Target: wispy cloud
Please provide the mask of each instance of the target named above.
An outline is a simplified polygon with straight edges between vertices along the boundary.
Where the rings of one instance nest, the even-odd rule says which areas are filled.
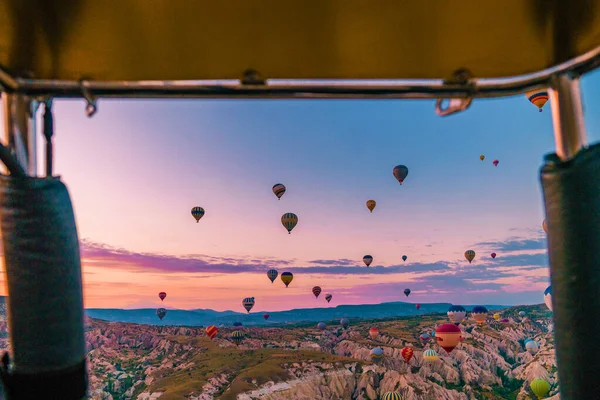
[[[538,238],[524,239],[514,238],[510,238],[506,241],[484,242],[477,243],[476,246],[481,247],[485,247],[490,248],[497,251],[502,251],[507,252],[527,250],[543,250],[547,249],[547,242],[545,237],[536,237]]]

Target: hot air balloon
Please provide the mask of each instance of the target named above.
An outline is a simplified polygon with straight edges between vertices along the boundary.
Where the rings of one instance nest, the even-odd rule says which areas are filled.
[[[235,331],[231,333],[231,339],[236,343],[234,344],[238,345],[243,341],[244,337],[243,333],[239,331]]]
[[[165,299],[167,294],[165,293],[167,292],[160,292],[159,294],[159,298],[161,299],[162,302]]]
[[[424,345],[425,344],[427,343],[431,340],[431,336],[428,333],[424,333],[420,335],[420,339]]]
[[[462,333],[460,329],[457,325],[451,324],[443,324],[438,326],[436,330],[436,338],[438,345],[444,349],[447,353],[451,353],[453,349],[457,346]]]
[[[404,262],[407,260],[407,256],[405,255],[404,256],[403,254],[402,259]]]
[[[375,339],[379,334],[379,332],[378,328],[374,327],[369,330],[369,337],[370,335],[371,339]]]
[[[281,279],[284,284],[285,284],[286,288],[287,288],[292,281],[293,279],[293,274],[290,272],[283,272],[281,275]]]
[[[340,321],[341,326],[345,329],[347,329],[349,325],[349,320],[345,318],[342,318]]]
[[[272,189],[273,192],[279,200],[281,200],[280,199],[286,191],[286,187],[282,184],[280,183],[278,183],[274,185]]]
[[[372,361],[377,361],[382,359],[383,357],[383,349],[379,347],[375,347],[377,348],[373,348],[370,352],[370,356]]]
[[[438,356],[436,351],[432,349],[428,349],[423,352],[423,359],[431,364],[435,362],[437,360]]]
[[[330,294],[326,294],[325,298],[328,303],[331,301],[332,297],[332,295]]]
[[[498,163],[499,165],[499,160],[494,160],[493,163],[493,165],[497,167]]]
[[[501,323],[506,324],[510,323],[510,320],[506,318],[504,318],[500,320]]]
[[[386,393],[382,395],[381,400],[402,400],[402,397],[400,393],[396,392],[386,392]]]
[[[476,254],[475,251],[471,250],[466,250],[464,254],[465,258],[471,263],[475,257]]]
[[[269,320],[267,319],[271,316],[267,313],[265,313],[264,315],[263,313],[263,317],[265,320]]]
[[[431,337],[435,337],[435,331],[434,329],[431,333]],[[437,326],[436,327],[437,329]]]
[[[415,306],[417,310],[420,309],[421,305],[420,307],[420,304],[416,304]]]
[[[402,357],[408,364],[412,358],[414,354],[414,352],[412,348],[408,347],[404,347],[403,349],[402,347],[401,354]]]
[[[538,343],[534,340],[529,340],[529,341],[525,343],[525,348],[530,354],[534,355],[538,352],[539,348],[539,347]]]
[[[282,215],[281,221],[282,225],[286,228],[289,234],[291,234],[291,232],[297,224],[298,222],[298,217],[293,213],[286,213]]]
[[[487,308],[486,308],[482,306],[477,306],[472,309],[471,314],[474,320],[480,325],[484,323],[487,318],[488,312]]]
[[[373,257],[370,255],[366,255],[363,257],[363,261],[368,268],[371,264],[373,260]]]
[[[394,167],[393,172],[394,177],[397,179],[401,186],[408,173],[408,169],[406,166],[402,165],[398,165]]]
[[[370,212],[372,213],[372,212],[376,206],[376,201],[374,200],[368,200],[366,203],[366,205]]]
[[[316,286],[312,288],[312,292],[315,296],[315,298],[319,298],[318,297],[320,294],[322,290],[321,291],[321,287],[317,286]]]
[[[411,291],[411,290],[407,288],[404,290],[404,294],[408,297],[410,295]]]
[[[522,318],[526,317],[526,312],[523,311],[519,311],[518,315]]]
[[[479,157],[482,162],[485,158],[485,155],[481,154],[483,155],[479,155],[481,156]]]
[[[496,254],[494,251],[492,254],[491,252],[491,256],[494,260],[496,258]]]
[[[278,275],[278,271],[274,269],[271,269],[267,271],[267,275],[270,281],[273,283],[275,279],[276,279]]]
[[[193,207],[191,211],[192,216],[196,219],[197,223],[198,223],[200,219],[204,216],[205,212],[205,210],[201,207],[195,206],[197,207]]]
[[[252,308],[254,307],[255,301],[254,297],[247,297],[249,298],[244,298],[242,302],[243,306],[246,310],[249,313]]]
[[[243,326],[244,325],[240,322],[234,322],[232,325],[235,327]]]
[[[546,233],[547,235],[548,231],[547,219],[544,219],[542,226],[545,233]]]
[[[158,308],[156,311],[156,314],[159,318],[161,320],[164,318],[167,313],[166,309],[162,308]]]
[[[456,325],[458,325],[465,319],[466,315],[466,309],[463,307],[459,305],[452,305],[448,310],[447,315],[451,322],[452,322]]]
[[[547,287],[544,292],[544,301],[546,305],[550,311],[553,311],[552,302],[552,287],[551,285]]]
[[[205,330],[206,333],[209,338],[212,339],[215,337],[218,332],[218,328],[216,326],[212,325],[209,325]]]
[[[546,396],[550,390],[550,384],[545,380],[538,378],[536,379],[535,379],[530,383],[530,387],[532,391],[538,398],[539,399],[546,397]]]
[[[536,91],[531,91],[526,93],[526,95],[529,101],[537,107],[538,107],[540,113],[541,111],[542,113],[542,109],[548,100],[548,92],[545,90],[534,90]]]
[[[324,322],[320,322],[317,324],[317,328],[322,331],[324,331],[326,328],[326,324]]]
[[[498,321],[499,319],[500,321],[501,315],[497,313],[493,314],[493,316],[494,320]]]

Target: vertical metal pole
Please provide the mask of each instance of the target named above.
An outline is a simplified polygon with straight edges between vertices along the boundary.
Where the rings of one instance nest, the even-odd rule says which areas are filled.
[[[4,120],[4,127],[2,140],[15,156],[18,162],[28,175],[33,177],[37,176],[37,122],[36,118],[39,102],[29,97],[17,94],[12,94],[2,93],[3,112]]]

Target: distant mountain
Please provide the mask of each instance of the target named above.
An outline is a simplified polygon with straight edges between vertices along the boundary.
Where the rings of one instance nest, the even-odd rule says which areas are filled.
[[[231,326],[235,322],[242,322],[244,326],[276,326],[284,324],[295,324],[303,322],[311,322],[328,321],[343,318],[352,318],[371,319],[421,315],[425,314],[446,313],[451,303],[436,303],[422,304],[418,311],[413,303],[397,302],[386,302],[388,303],[357,305],[341,305],[336,307],[322,308],[296,309],[278,312],[266,312],[271,315],[267,321],[263,317],[264,312],[256,312],[248,314],[231,311],[220,312],[208,309],[180,310],[167,310],[167,314],[162,321],[157,318],[155,309],[135,309],[131,310],[115,309],[86,309],[86,314],[90,317],[112,322],[124,322],[157,325],[200,326],[217,325]],[[494,305],[486,305],[489,311],[508,308],[508,306]],[[475,306],[463,306],[469,311]]]

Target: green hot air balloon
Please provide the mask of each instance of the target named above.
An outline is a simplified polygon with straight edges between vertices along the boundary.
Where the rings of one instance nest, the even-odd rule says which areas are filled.
[[[550,384],[545,380],[541,379],[537,378],[539,379],[535,379],[530,383],[530,387],[533,392],[538,398],[539,399],[543,399],[547,395],[550,390]]]

